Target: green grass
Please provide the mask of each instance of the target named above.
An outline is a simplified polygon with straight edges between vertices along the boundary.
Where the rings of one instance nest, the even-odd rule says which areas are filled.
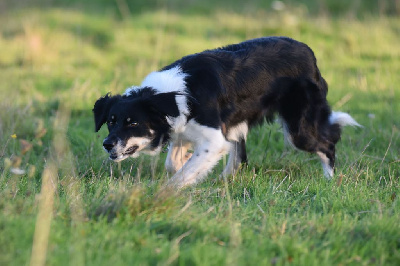
[[[0,175],[0,265],[39,265],[43,257],[47,265],[226,265],[286,265],[398,265],[400,261],[400,127],[400,22],[394,1],[285,1],[286,9],[279,12],[271,10],[271,1],[174,1],[68,1],[37,1],[5,1],[0,19]],[[185,55],[251,38],[269,35],[285,35],[307,43],[315,52],[321,72],[329,84],[328,99],[334,109],[348,112],[365,128],[359,129],[345,128],[341,142],[337,146],[337,166],[335,180],[325,181],[319,162],[315,157],[286,147],[278,125],[266,125],[253,129],[248,140],[249,165],[225,182],[218,177],[223,167],[223,160],[201,185],[178,192],[164,191],[160,188],[168,177],[163,167],[164,153],[155,158],[143,157],[118,164],[109,162],[101,147],[101,141],[107,134],[106,128],[95,134],[91,109],[96,99],[107,92],[120,93],[128,86],[139,83],[149,73]]]

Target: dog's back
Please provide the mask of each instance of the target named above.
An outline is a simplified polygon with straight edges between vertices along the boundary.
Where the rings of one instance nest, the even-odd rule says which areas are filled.
[[[260,55],[261,62],[266,62],[262,65],[270,70],[274,69],[279,76],[290,76],[297,75],[310,78],[319,85],[321,90],[325,92],[326,96],[328,87],[326,81],[323,79],[317,66],[317,62],[314,53],[310,47],[303,43],[287,37],[264,37],[246,41],[238,44],[229,45],[215,50],[240,53],[242,52],[254,50]]]
[[[307,78],[315,82],[326,95],[328,88],[327,84],[320,74],[315,56],[312,50],[305,44],[287,37],[264,37],[246,41],[238,44],[234,44],[184,57],[173,64],[163,69],[167,69],[173,67],[179,64],[186,73],[185,69],[204,71],[207,69],[217,71],[222,79],[226,88],[235,87],[233,83],[241,80],[242,83],[250,81],[260,84],[268,84],[264,81],[270,82],[279,77],[300,77]],[[228,76],[228,81],[224,80]]]
[[[251,40],[187,56],[164,68],[165,71],[179,66],[186,75],[186,89],[190,97],[188,101],[191,111],[190,117],[205,125],[216,128],[224,124],[227,129],[235,126],[244,121],[251,126],[263,121],[265,117],[271,121],[272,115],[264,110],[261,104],[261,98],[271,90],[271,86],[275,80],[282,77],[303,78],[313,81],[318,87],[322,95],[326,96],[328,88],[318,69],[313,51],[305,44],[286,37],[266,37]]]

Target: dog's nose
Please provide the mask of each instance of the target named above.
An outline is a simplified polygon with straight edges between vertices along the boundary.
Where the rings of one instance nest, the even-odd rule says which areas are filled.
[[[108,139],[105,139],[103,143],[103,147],[109,152],[111,151],[116,144],[116,141]]]

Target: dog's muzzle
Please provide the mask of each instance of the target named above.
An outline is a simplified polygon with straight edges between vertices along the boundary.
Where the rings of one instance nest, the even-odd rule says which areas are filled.
[[[105,150],[109,153],[110,153],[115,146],[116,144],[117,146],[117,141],[112,139],[106,138],[103,142],[103,146]]]
[[[131,146],[126,149],[119,143],[117,139],[111,138],[113,139],[107,138],[103,141],[103,146],[105,150],[109,153],[109,158],[114,161],[119,161],[124,159],[132,155],[139,149],[139,145],[133,145]]]

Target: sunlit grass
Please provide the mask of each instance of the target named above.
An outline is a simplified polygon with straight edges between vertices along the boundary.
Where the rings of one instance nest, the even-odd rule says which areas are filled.
[[[336,17],[337,12],[348,7],[346,1],[339,1],[332,8],[330,1],[322,15],[312,15],[315,10],[324,10],[320,5],[294,4],[279,12],[271,11],[270,3],[252,2],[243,8],[234,0],[230,8],[213,7],[208,1],[192,3],[177,1],[170,4],[161,1],[134,6],[142,8],[123,13],[103,2],[92,5],[100,9],[58,7],[11,9],[0,17],[0,122],[0,265],[24,265],[38,253],[34,245],[35,226],[40,228],[38,213],[43,212],[43,194],[50,163],[56,164],[50,176],[55,180],[49,190],[55,198],[49,215],[51,227],[45,225],[38,237],[46,237],[46,254],[43,258],[47,264],[91,264],[95,265],[158,264],[283,264],[292,263],[306,265],[353,264],[397,264],[400,260],[399,196],[400,100],[398,84],[400,84],[400,20],[395,17],[367,15],[361,20],[356,19],[361,9],[372,10],[373,5],[368,2],[347,9],[344,16]],[[96,99],[107,92],[120,93],[127,87],[139,83],[149,73],[185,55],[251,38],[270,35],[285,35],[307,43],[315,52],[321,72],[329,84],[328,99],[334,109],[350,112],[365,128],[361,129],[346,128],[337,149],[337,176],[332,182],[324,181],[318,160],[313,156],[295,151],[285,146],[278,124],[254,128],[248,139],[249,164],[235,176],[225,181],[218,176],[224,166],[222,161],[204,183],[177,193],[160,189],[168,177],[163,167],[164,153],[156,158],[143,157],[116,164],[109,162],[101,147],[101,140],[107,135],[106,128],[95,134],[91,110]]]

